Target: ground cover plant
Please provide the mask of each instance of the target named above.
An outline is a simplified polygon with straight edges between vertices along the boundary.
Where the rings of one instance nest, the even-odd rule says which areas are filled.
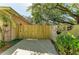
[[[60,36],[59,34],[55,43],[56,44],[56,48],[59,54],[70,55],[75,55],[79,54],[79,38],[75,37],[75,36],[68,32],[64,32],[66,33],[61,33]]]
[[[0,41],[0,48],[4,47],[5,46],[5,42],[1,40]]]

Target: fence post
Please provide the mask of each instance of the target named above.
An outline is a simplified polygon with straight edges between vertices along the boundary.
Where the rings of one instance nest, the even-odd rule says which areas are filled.
[[[57,25],[53,25],[52,28],[51,36],[51,40],[56,41],[57,33],[56,34],[57,30]]]

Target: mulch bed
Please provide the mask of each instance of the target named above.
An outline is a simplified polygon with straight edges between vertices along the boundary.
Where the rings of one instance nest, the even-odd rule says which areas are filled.
[[[13,45],[8,44],[10,43],[5,43],[5,46],[1,48],[0,49],[0,53],[4,52],[6,50],[12,46]]]
[[[0,49],[0,54],[4,52],[6,50],[14,45],[20,41],[22,40],[15,39],[17,40],[13,40],[9,42],[5,42],[5,46],[1,48]]]

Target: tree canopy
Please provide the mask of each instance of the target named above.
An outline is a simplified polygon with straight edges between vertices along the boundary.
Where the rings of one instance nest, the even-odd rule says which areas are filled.
[[[35,3],[29,8],[32,12],[32,16],[33,22],[38,23],[42,23],[46,22],[44,23],[57,22],[61,22],[65,23],[63,22],[70,23],[72,24],[74,19],[75,20],[76,20],[78,24],[79,22],[79,9],[78,4],[72,3],[73,4],[63,3]],[[72,20],[71,21],[71,19],[72,19]]]

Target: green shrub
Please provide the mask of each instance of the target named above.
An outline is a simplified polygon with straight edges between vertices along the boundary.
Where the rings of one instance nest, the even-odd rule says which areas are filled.
[[[72,55],[79,54],[79,39],[74,36],[68,32],[69,33],[64,32],[66,33],[61,33],[57,38],[56,42],[54,43],[56,43],[56,47],[59,54],[70,55]]]
[[[59,34],[67,30],[67,24],[65,24],[61,23],[57,25],[57,34]]]
[[[67,31],[69,32],[74,35],[74,36],[79,37],[79,25],[74,25],[72,29],[72,30]]]
[[[1,49],[4,45],[5,47],[5,42],[0,40],[0,47]]]

